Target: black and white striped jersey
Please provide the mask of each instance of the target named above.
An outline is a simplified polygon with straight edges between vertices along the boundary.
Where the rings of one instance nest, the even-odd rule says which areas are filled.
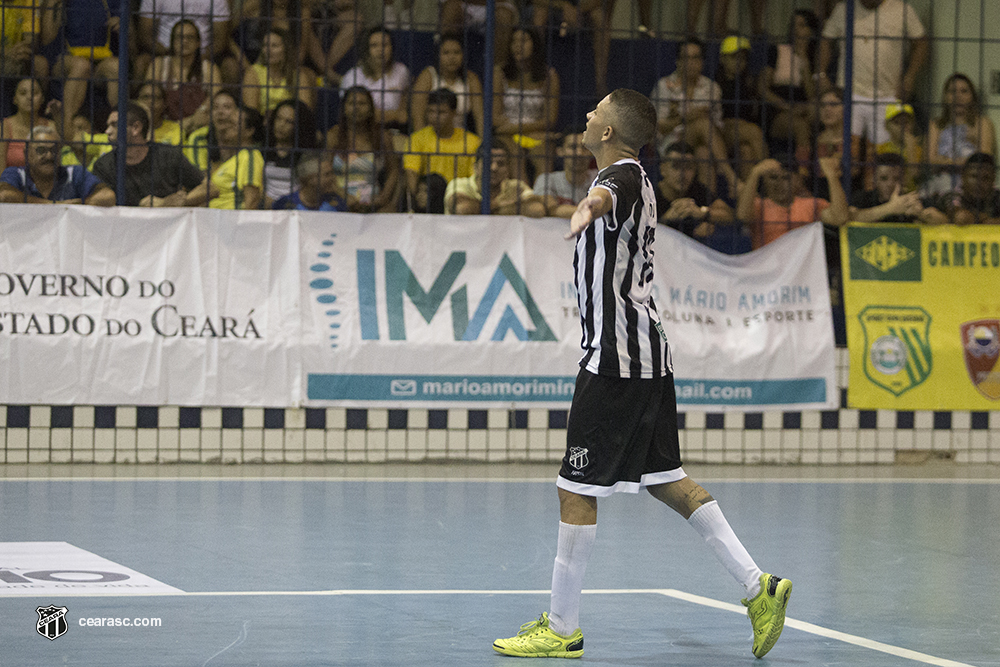
[[[590,189],[603,188],[611,193],[613,204],[609,212],[595,221],[578,237],[574,258],[574,274],[583,333],[581,343],[585,353],[579,365],[593,373],[624,378],[648,378],[664,376],[672,372],[669,350],[651,294],[653,273],[653,244],[657,217],[654,189],[640,164],[632,159],[623,159],[600,171]]]

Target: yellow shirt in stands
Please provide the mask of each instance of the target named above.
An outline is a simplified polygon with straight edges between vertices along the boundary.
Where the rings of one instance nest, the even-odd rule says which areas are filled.
[[[276,83],[271,82],[268,76],[268,68],[261,64],[255,62],[251,66],[257,76],[260,93],[260,111],[265,117],[283,101],[296,97],[295,93],[288,84],[286,79],[282,79]],[[308,82],[303,82],[303,85],[308,85]]]
[[[241,209],[243,205],[243,188],[252,186],[262,190],[264,161],[261,152],[255,149],[242,149],[235,155],[224,162],[212,173],[211,182],[219,188],[220,192],[219,196],[210,201],[209,207],[219,209]]]
[[[182,135],[181,127],[179,123],[175,121],[164,119],[159,127],[153,130],[153,142],[177,146],[181,145]]]
[[[422,177],[430,173],[440,174],[448,183],[456,178],[464,178],[472,175],[476,152],[482,142],[478,136],[462,129],[456,129],[449,139],[440,139],[432,127],[428,126],[410,135],[407,150],[403,158],[404,169],[416,172]]]
[[[35,14],[37,5],[35,0],[18,0],[0,8],[0,24],[2,24],[2,33],[0,33],[0,44],[5,52],[23,41],[25,34],[32,34],[38,32]]]
[[[184,153],[188,160],[200,170],[205,171],[209,168],[208,141],[208,133],[209,127],[205,126],[190,133],[182,145]]]
[[[82,132],[79,140],[85,144],[85,159],[88,170],[92,171],[94,163],[101,156],[111,151],[114,147],[109,141],[108,135],[104,133],[94,134]],[[153,142],[178,146],[181,142],[181,127],[176,121],[164,120],[160,127],[153,131]],[[68,145],[63,145],[61,163],[63,166],[80,165],[79,161]]]

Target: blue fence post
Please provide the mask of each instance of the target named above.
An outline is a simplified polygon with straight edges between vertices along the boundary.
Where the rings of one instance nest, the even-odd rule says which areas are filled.
[[[125,206],[125,176],[127,141],[127,124],[126,111],[129,98],[128,76],[129,58],[129,31],[131,15],[131,5],[129,0],[120,0],[119,47],[118,86],[118,101],[117,105],[118,119],[118,131],[116,145],[117,156],[116,165],[116,205]]]
[[[847,201],[851,202],[852,192],[851,184],[852,150],[852,133],[853,97],[852,93],[853,83],[853,52],[855,0],[846,0],[845,5],[845,43],[843,56],[844,78],[844,88],[842,96],[844,108],[842,138],[842,182]]]
[[[490,192],[491,188],[491,175],[490,171],[493,136],[492,132],[493,112],[493,63],[495,52],[494,36],[495,30],[495,0],[487,0],[486,7],[485,38],[485,51],[483,73],[483,132],[481,152],[483,156],[481,166],[482,175],[480,188],[481,192],[481,214],[488,215],[491,210]]]

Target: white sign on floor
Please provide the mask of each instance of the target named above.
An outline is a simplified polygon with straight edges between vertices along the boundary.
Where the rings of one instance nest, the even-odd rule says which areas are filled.
[[[182,593],[180,590],[119,564],[65,542],[0,542],[0,597],[25,596],[35,597],[53,595],[65,596],[134,595],[147,595],[153,593]]]

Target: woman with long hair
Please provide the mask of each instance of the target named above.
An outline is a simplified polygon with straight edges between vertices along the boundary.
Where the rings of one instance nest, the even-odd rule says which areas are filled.
[[[812,130],[813,108],[810,102],[817,94],[815,78],[818,46],[821,35],[819,20],[811,10],[800,9],[791,14],[787,42],[771,46],[767,66],[763,68],[758,80],[760,97],[769,105],[770,119],[769,135],[774,139],[786,140],[791,137],[795,144],[782,151],[789,153],[809,146]]]
[[[184,19],[175,24],[171,32],[169,55],[156,57],[147,68],[145,80],[158,82],[164,87],[166,108],[165,117],[180,124],[184,136],[209,123],[209,102],[215,86],[221,85],[222,78],[219,67],[207,59],[202,59],[200,30],[192,20]]]
[[[299,99],[289,99],[280,102],[268,116],[265,132],[264,147],[264,172],[265,208],[270,208],[274,201],[295,191],[297,187],[294,177],[295,168],[300,157],[307,154],[314,153],[318,146],[315,118],[310,108]]]
[[[796,160],[800,166],[810,164],[810,170],[816,177],[808,185],[816,196],[827,198],[826,181],[820,177],[819,163],[823,158],[834,157],[839,162],[843,154],[843,120],[844,116],[843,91],[837,87],[824,92],[819,98],[819,130],[811,149],[807,146],[798,148],[795,154]],[[862,192],[865,188],[865,182],[862,178],[864,161],[868,152],[867,143],[863,137],[852,134],[850,147],[851,165],[852,191]]]
[[[466,68],[462,36],[458,34],[446,34],[441,36],[439,45],[437,66],[428,66],[418,76],[413,87],[412,100],[412,123],[414,131],[421,129],[428,124],[426,119],[427,99],[431,92],[440,88],[445,88],[454,92],[459,101],[456,116],[460,127],[481,135],[483,126],[483,94],[482,83],[477,75]],[[469,123],[469,115],[473,117]]]
[[[33,77],[25,77],[20,80],[14,89],[13,104],[16,110],[12,115],[4,118],[0,126],[0,171],[7,167],[16,166],[25,166],[25,155],[27,140],[32,129],[39,125],[54,126],[53,121],[42,115],[45,98],[41,82]]]
[[[928,162],[940,171],[928,182],[928,190],[935,193],[953,190],[959,184],[961,170],[967,158],[974,153],[981,152],[994,155],[996,151],[995,129],[991,119],[981,113],[980,100],[976,87],[967,75],[954,72],[943,85],[941,112],[939,117],[930,123],[927,141]]]
[[[495,68],[493,87],[494,103],[494,132],[500,138],[527,151],[534,164],[535,174],[523,173],[518,167],[516,176],[532,183],[537,174],[550,172],[556,137],[555,132],[559,111],[560,82],[556,70],[546,64],[544,45],[540,36],[532,29],[518,28],[511,34],[510,53],[506,66]]]
[[[189,193],[189,203],[197,206],[207,201],[210,208],[247,210],[258,209],[262,200],[264,159],[258,147],[263,139],[263,124],[260,113],[243,105],[235,92],[224,89],[216,93],[212,100],[212,120],[209,126],[192,134],[185,152],[189,160],[207,174],[206,181]]]
[[[358,48],[360,53],[359,64],[344,75],[341,82],[341,90],[345,91],[356,86],[362,86],[371,92],[375,110],[375,122],[409,133],[409,97],[411,81],[410,71],[403,63],[396,61],[391,35],[384,27],[376,26],[365,33],[359,42]]]
[[[375,105],[371,92],[362,85],[346,89],[341,107],[339,122],[326,133],[326,145],[333,153],[333,163],[337,185],[337,194],[348,203],[349,210],[356,212],[395,212],[398,208],[400,188],[400,170],[399,159],[394,150],[391,136],[377,123]]]
[[[297,98],[311,108],[315,106],[316,90],[316,75],[309,68],[300,66],[297,54],[294,50],[288,32],[278,28],[272,28],[265,34],[258,60],[246,70],[243,81],[243,101],[245,105],[266,115],[270,113],[283,101]]]

